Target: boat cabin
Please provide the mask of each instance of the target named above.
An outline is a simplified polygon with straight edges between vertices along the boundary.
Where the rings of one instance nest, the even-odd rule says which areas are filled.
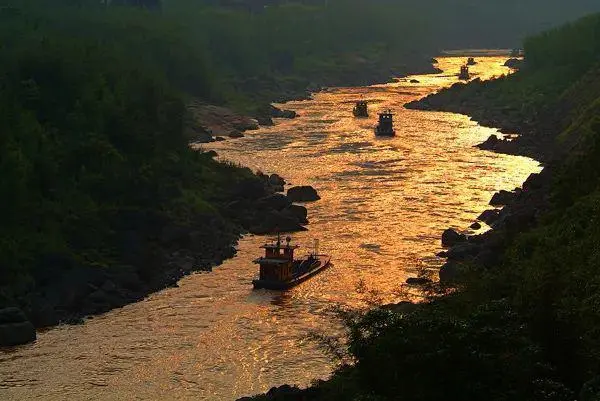
[[[470,75],[468,66],[467,65],[463,65],[460,70],[459,79],[463,80],[467,80],[470,79]]]
[[[467,65],[475,65],[476,63],[476,62],[474,58],[475,57],[469,57],[467,61]]]
[[[354,116],[359,117],[368,117],[368,113],[367,102],[365,101],[357,101],[354,107],[353,112]]]
[[[386,110],[386,111],[379,113],[379,119],[378,124],[375,130],[376,135],[385,136],[395,136],[395,131],[393,127],[393,114],[390,110]]]
[[[291,279],[293,274],[294,256],[294,250],[300,246],[290,244],[291,238],[287,236],[285,245],[282,244],[279,235],[275,243],[266,244],[260,247],[265,250],[265,256],[257,259],[253,262],[260,265],[259,280],[280,281],[287,281]]]

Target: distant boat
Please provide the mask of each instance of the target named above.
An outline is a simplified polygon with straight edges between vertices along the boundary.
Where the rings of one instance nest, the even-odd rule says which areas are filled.
[[[259,274],[259,278],[252,282],[255,289],[260,289],[283,290],[291,288],[297,285],[329,267],[330,263],[330,256],[318,253],[318,242],[316,239],[313,252],[302,258],[298,259],[294,259],[294,251],[299,247],[296,245],[290,245],[291,237],[287,236],[285,246],[281,242],[279,233],[276,242],[264,244],[261,248],[265,249],[265,256],[253,261],[260,265]]]
[[[462,66],[461,67],[460,72],[458,77],[459,77],[460,80],[468,80],[470,79],[470,75],[468,66],[466,65]]]
[[[353,109],[353,113],[355,117],[368,117],[368,111],[367,102],[365,101],[357,101]]]
[[[378,124],[375,129],[375,136],[395,136],[395,131],[393,127],[393,116],[392,111],[389,110],[379,113],[379,120]]]
[[[469,57],[467,61],[467,65],[469,66],[477,64],[476,63],[475,59],[473,57]]]

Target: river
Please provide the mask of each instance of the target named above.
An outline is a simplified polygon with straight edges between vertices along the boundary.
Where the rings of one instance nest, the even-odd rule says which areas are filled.
[[[334,88],[315,94],[312,100],[286,103],[283,107],[297,111],[300,117],[246,133],[246,137],[209,145],[221,158],[270,173],[276,172],[295,185],[314,185],[323,199],[309,204],[309,231],[293,236],[306,249],[314,238],[320,239],[320,251],[332,254],[333,267],[288,292],[254,291],[250,285],[258,270],[250,261],[262,253],[258,247],[266,238],[252,235],[240,240],[238,255],[209,273],[199,273],[180,280],[179,288],[170,288],[150,296],[145,300],[88,320],[82,325],[57,327],[38,334],[38,342],[0,354],[0,400],[56,399],[93,400],[178,399],[187,400],[230,400],[264,391],[273,386],[286,383],[307,386],[314,379],[327,377],[335,367],[329,356],[309,336],[313,332],[331,335],[341,331],[332,310],[335,305],[362,306],[366,297],[379,302],[401,301],[407,295],[401,289],[405,279],[424,269],[434,274],[443,261],[434,256],[441,249],[440,232],[449,227],[465,230],[485,208],[495,190],[518,187],[530,173],[540,171],[539,163],[530,159],[492,153],[472,147],[497,131],[479,126],[465,116],[447,113],[405,110],[403,104],[454,83],[462,58],[440,58],[440,67],[448,73],[411,77],[389,84],[352,88]],[[395,112],[396,138],[375,138],[373,134],[377,111],[389,108]],[[482,58],[470,71],[484,79],[509,72],[502,65],[506,58]],[[370,119],[354,119],[351,113],[354,101],[361,98],[369,101]]]

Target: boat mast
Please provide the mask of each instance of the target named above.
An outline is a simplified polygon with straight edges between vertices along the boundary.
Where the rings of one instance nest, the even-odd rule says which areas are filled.
[[[281,237],[279,227],[275,227],[275,231],[277,231],[277,243],[276,241],[277,247],[279,247],[281,246]]]

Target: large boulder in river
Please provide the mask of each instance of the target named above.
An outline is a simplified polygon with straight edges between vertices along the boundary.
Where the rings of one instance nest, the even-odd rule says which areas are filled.
[[[36,340],[36,332],[34,327],[31,322],[28,321],[24,313],[20,309],[13,307],[0,309],[0,346],[12,346],[24,344],[32,342]]]
[[[298,114],[294,111],[290,110],[283,110],[278,108],[274,106],[271,106],[271,116],[277,118],[284,118],[291,119],[295,118]]]
[[[316,190],[311,186],[298,186],[288,189],[287,195],[291,201],[295,202],[314,201],[321,199]]]
[[[299,224],[297,218],[285,213],[277,211],[270,211],[258,216],[258,221],[256,225],[250,228],[251,233],[260,235],[278,232],[289,232],[306,231],[307,229]]]
[[[304,206],[296,205],[292,204],[285,209],[283,211],[284,214],[291,216],[295,218],[302,224],[306,224],[308,223],[307,216],[307,210]]]
[[[442,237],[442,245],[448,247],[453,246],[459,243],[465,242],[467,239],[466,235],[462,234],[459,233],[452,229],[448,229],[443,232]]]

